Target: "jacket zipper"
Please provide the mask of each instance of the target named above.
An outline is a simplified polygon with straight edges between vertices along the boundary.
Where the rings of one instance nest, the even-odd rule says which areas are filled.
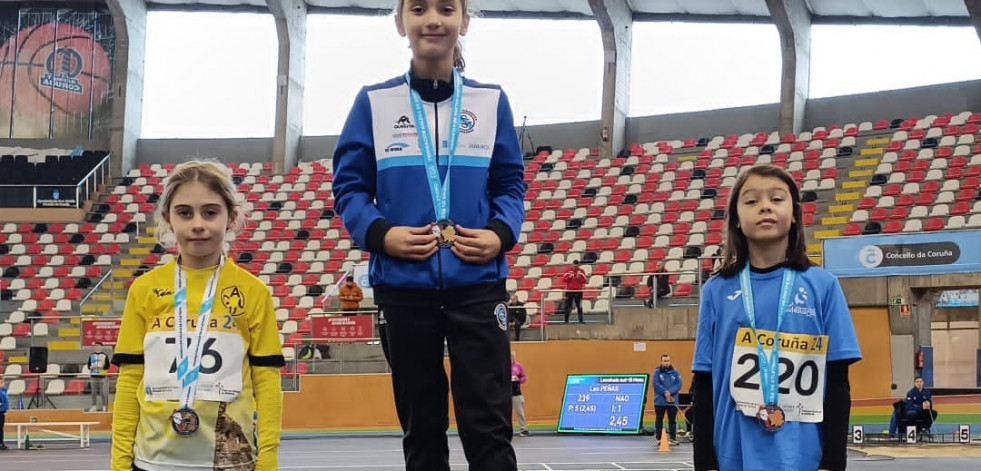
[[[439,138],[438,103],[434,103],[434,143],[437,171],[437,176],[439,176],[439,149],[441,145]],[[442,249],[438,248],[436,254],[437,258],[438,278],[438,289],[442,290],[443,288],[442,266],[440,253]],[[436,81],[434,81],[434,89],[436,86]]]

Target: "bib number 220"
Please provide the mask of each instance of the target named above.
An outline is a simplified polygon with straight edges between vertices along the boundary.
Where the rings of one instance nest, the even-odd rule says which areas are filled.
[[[798,368],[792,360],[782,356],[779,360],[782,371],[779,375],[779,384],[783,384],[788,379],[793,378],[793,385],[796,393],[802,396],[810,396],[815,392],[818,386],[819,367],[812,359],[805,360]],[[738,358],[737,363],[741,365],[752,363],[750,369],[737,378],[733,385],[739,388],[759,390],[761,385],[753,381],[754,376],[758,376],[760,369],[757,355],[753,353],[746,353]],[[790,394],[790,388],[780,386],[778,394]]]

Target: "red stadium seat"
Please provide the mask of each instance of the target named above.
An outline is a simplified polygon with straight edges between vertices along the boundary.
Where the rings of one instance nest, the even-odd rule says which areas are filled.
[[[63,393],[65,395],[79,395],[83,393],[85,388],[85,380],[79,379],[73,379],[68,381],[68,382]]]
[[[895,202],[897,206],[912,206],[914,203],[914,199],[913,195],[906,194],[904,195],[899,195]]]
[[[677,284],[674,288],[672,292],[672,296],[681,297],[686,296],[690,296],[692,293],[692,285],[685,283]]]
[[[969,203],[962,201],[956,202],[950,212],[951,215],[961,215],[969,213],[971,211],[971,207]]]
[[[307,320],[302,321],[297,329],[296,333],[303,334],[310,334],[312,331],[312,321],[309,319],[305,319]]]
[[[25,323],[20,323],[14,325],[11,335],[15,337],[22,337],[30,335],[31,324]]]
[[[884,227],[882,231],[883,234],[889,234],[898,233],[902,231],[902,227],[903,223],[901,221],[893,220],[887,222]]]
[[[891,210],[889,215],[889,219],[898,220],[905,220],[908,216],[908,211],[907,207],[896,207]]]
[[[955,200],[958,202],[972,201],[975,197],[975,193],[973,189],[968,188],[964,188],[964,184],[962,182],[962,187],[957,195]]]
[[[928,219],[924,228],[925,231],[935,231],[942,230],[945,225],[944,220],[940,218],[932,218]]]

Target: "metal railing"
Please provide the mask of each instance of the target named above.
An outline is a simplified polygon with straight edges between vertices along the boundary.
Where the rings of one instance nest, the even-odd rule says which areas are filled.
[[[30,196],[31,208],[81,208],[85,200],[103,184],[109,180],[110,170],[109,162],[111,154],[107,154],[104,158],[97,163],[90,171],[80,178],[78,183],[74,184],[10,184],[0,185],[0,189],[13,188],[21,188],[30,189]],[[39,189],[45,189],[51,191],[51,198],[47,199],[39,198],[38,193]],[[64,190],[73,194],[74,199],[62,198],[61,191]]]
[[[102,289],[108,279],[109,282],[109,287],[107,291],[109,300],[107,301],[110,308],[112,307],[113,297],[115,290],[113,285],[115,280],[114,271],[110,268],[99,280],[79,302],[78,311],[80,316],[85,316],[85,311],[84,306],[92,299],[94,295]],[[94,300],[93,303],[101,304],[101,301]]]

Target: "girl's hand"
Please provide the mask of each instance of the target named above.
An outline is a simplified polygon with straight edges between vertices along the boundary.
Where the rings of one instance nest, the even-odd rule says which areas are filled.
[[[469,229],[456,225],[457,232],[454,243],[451,249],[454,254],[465,262],[476,264],[484,264],[496,258],[500,251],[501,247],[501,241],[495,232],[487,229]]]
[[[383,243],[385,253],[393,257],[416,261],[423,261],[435,254],[438,249],[436,242],[436,236],[431,232],[432,224],[419,227],[395,226],[386,233]]]

